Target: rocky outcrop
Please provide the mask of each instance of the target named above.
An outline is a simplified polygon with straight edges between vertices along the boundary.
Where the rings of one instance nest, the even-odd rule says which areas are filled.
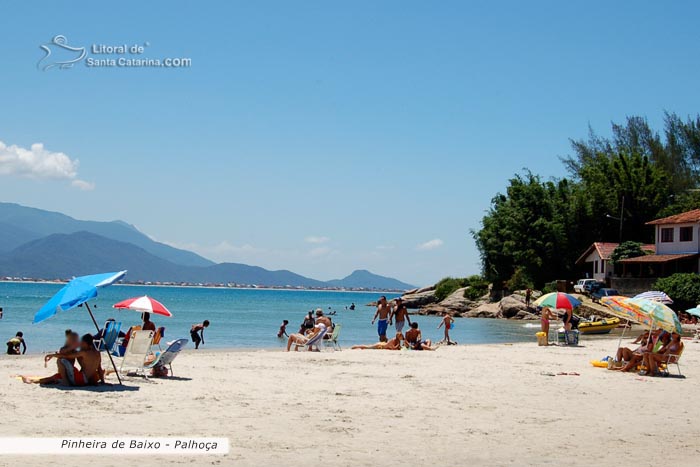
[[[466,312],[462,314],[462,317],[471,318],[493,318],[493,319],[502,317],[500,311],[498,303],[482,303],[482,304],[473,309]]]
[[[435,288],[433,287],[429,288],[418,289],[412,293],[408,293],[402,296],[403,303],[405,304],[408,309],[419,309],[422,307],[439,302],[434,292]]]
[[[524,297],[516,294],[515,294],[504,297],[499,303],[499,308],[501,315],[505,318],[512,318],[516,316],[519,312],[526,312],[527,310]]]
[[[469,299],[465,298],[464,293],[467,288],[460,288],[438,303],[429,304],[420,308],[421,315],[422,314],[432,315],[445,313],[445,312],[454,317],[460,317],[469,312],[477,308],[483,302],[476,302]]]

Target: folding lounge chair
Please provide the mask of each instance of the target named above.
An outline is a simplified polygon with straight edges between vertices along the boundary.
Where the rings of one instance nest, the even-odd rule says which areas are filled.
[[[181,338],[171,342],[167,349],[163,352],[159,354],[157,358],[152,362],[144,367],[144,369],[151,369],[159,366],[163,366],[167,365],[170,369],[170,375],[173,376],[172,362],[183,348],[187,345],[188,339]]]
[[[100,339],[94,340],[95,348],[100,351],[112,352],[118,338],[121,327],[121,322],[116,322],[112,320],[108,320],[105,324],[103,328],[103,332]]]
[[[162,348],[160,344],[161,340],[165,335],[165,327],[159,327],[156,331],[156,332],[153,339],[152,346],[158,346],[158,348],[162,353]]]
[[[328,330],[324,329],[315,336],[306,342],[302,344],[294,344],[297,351],[299,347],[303,347],[312,351],[314,346],[320,351],[320,346],[327,331]]]
[[[679,361],[683,353],[685,346],[683,346],[677,355],[668,354],[664,360],[660,362],[659,367],[665,375],[669,375],[669,367],[672,365],[676,365],[677,370],[679,376],[682,376]]]
[[[124,373],[130,370],[143,371],[146,359],[151,351],[151,346],[154,335],[154,331],[137,330],[132,332],[120,367],[120,373]]]
[[[330,335],[329,339],[326,339],[323,341],[325,346],[329,346],[336,350],[342,350],[338,342],[338,338],[340,334],[342,328],[342,324],[336,324],[331,335]]]

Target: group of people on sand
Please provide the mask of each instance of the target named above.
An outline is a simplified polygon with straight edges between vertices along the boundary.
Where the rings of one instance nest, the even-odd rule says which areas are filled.
[[[414,321],[410,325],[405,335],[401,332],[397,332],[393,338],[370,345],[356,345],[350,348],[364,350],[368,349],[383,350],[400,350],[403,348],[422,351],[423,350],[431,351],[435,350],[439,346],[433,344],[430,339],[423,339],[421,330],[419,328],[418,323]]]
[[[411,322],[408,310],[401,297],[394,299],[391,306],[385,296],[381,296],[377,303],[377,308],[371,323],[377,323],[377,331],[380,343],[384,342],[388,342],[387,335],[388,326],[395,325],[396,335],[403,333],[403,329],[406,323],[411,326]],[[444,338],[442,342],[449,345],[457,344],[450,338],[449,331],[454,328],[454,320],[449,314],[444,313],[441,321],[437,328],[444,328]]]
[[[84,386],[105,384],[104,378],[105,374],[101,362],[101,354],[95,346],[93,334],[86,334],[81,337],[78,333],[68,329],[65,333],[65,344],[56,352],[44,356],[45,367],[51,359],[56,359],[57,373],[47,377],[41,378],[22,376],[22,380],[26,383],[43,384],[61,384],[67,386]]]
[[[660,364],[675,364],[683,351],[684,345],[678,332],[671,333],[657,329],[653,332],[645,331],[632,342],[639,345],[633,349],[626,347],[619,348],[611,369],[623,372],[637,372],[641,375],[650,376],[661,376]]]
[[[306,346],[309,342],[313,342],[317,339],[329,338],[335,326],[330,317],[325,315],[321,308],[317,308],[315,312],[310,310],[301,323],[299,331],[290,335],[287,334],[286,327],[289,323],[288,320],[284,320],[277,335],[277,338],[288,337],[286,350],[290,351],[293,345],[297,351],[301,346]],[[313,350],[313,346],[308,346],[308,350]],[[316,346],[317,351],[319,346]]]

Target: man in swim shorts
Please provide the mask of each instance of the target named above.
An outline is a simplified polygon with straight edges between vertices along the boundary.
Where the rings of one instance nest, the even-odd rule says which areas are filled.
[[[395,304],[393,308],[389,317],[389,324],[391,325],[393,318],[394,322],[396,331],[398,333],[402,332],[405,323],[407,320],[410,327],[411,321],[408,312],[407,307],[404,305],[401,297],[395,298]]]
[[[377,320],[377,331],[379,336],[380,342],[387,342],[386,331],[387,333],[389,315],[391,311],[385,296],[381,296],[379,300],[377,305],[377,309],[371,323],[374,324]]]

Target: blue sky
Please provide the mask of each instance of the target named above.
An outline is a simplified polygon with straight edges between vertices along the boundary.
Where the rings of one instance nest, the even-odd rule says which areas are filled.
[[[421,285],[446,276],[479,272],[479,258],[469,232],[478,225],[494,194],[505,188],[508,178],[525,167],[549,177],[564,175],[558,157],[569,153],[569,138],[585,137],[589,124],[603,134],[627,115],[644,115],[659,128],[665,109],[686,116],[699,112],[698,6],[692,2],[389,2],[122,2],[111,8],[91,2],[24,2],[3,8],[3,39],[0,43],[0,156],[0,199],[96,220],[123,219],[160,241],[192,249],[212,259],[288,269],[320,279],[339,278],[359,267]],[[82,62],[69,69],[37,70],[42,45],[61,33],[71,46],[149,44],[142,56],[192,58],[190,68],[88,68]]]

